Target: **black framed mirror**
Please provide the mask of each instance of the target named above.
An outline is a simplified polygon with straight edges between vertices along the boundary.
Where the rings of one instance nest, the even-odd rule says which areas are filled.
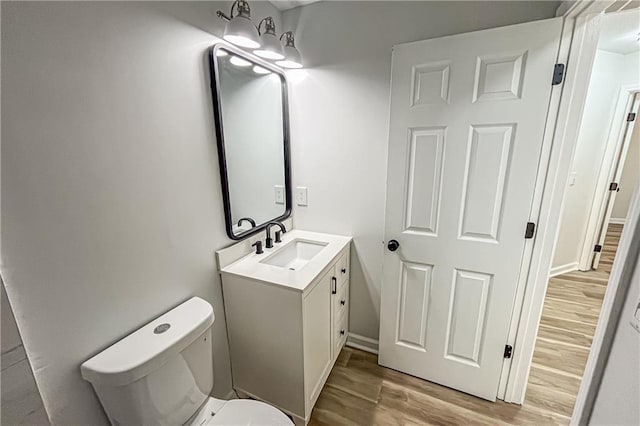
[[[235,47],[220,43],[211,47],[209,54],[211,77],[211,84],[227,236],[234,240],[240,240],[261,231],[270,221],[282,221],[290,216],[292,201],[288,107],[285,75],[280,69],[267,62],[252,56]]]

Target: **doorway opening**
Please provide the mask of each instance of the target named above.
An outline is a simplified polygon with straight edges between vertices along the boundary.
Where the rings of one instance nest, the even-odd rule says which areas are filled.
[[[632,10],[604,15],[575,152],[564,199],[564,207],[535,347],[525,402],[543,405],[566,417],[571,416],[586,365],[616,252],[632,196],[637,189],[640,176],[640,126],[635,126],[640,100],[640,45],[637,40],[640,29],[640,10]]]

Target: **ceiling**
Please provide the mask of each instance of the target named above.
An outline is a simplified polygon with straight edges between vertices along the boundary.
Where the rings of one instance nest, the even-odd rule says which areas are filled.
[[[270,0],[270,3],[279,10],[282,11],[288,10],[293,8],[310,4],[321,0]]]
[[[638,39],[640,36],[640,10],[636,9],[622,12],[608,14],[603,17],[602,26],[598,46],[599,49],[621,54],[626,54],[638,51],[640,50],[640,43]]]

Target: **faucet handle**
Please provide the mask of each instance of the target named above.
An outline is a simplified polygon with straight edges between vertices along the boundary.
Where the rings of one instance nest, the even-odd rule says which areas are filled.
[[[281,230],[277,230],[275,233],[275,237],[274,242],[276,243],[280,243],[281,241],[281,236],[282,232]]]
[[[263,253],[262,242],[260,239],[250,246],[255,246],[256,248],[255,254],[261,254]]]

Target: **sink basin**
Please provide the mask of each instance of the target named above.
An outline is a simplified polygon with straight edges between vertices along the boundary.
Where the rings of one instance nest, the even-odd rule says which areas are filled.
[[[324,242],[295,239],[270,256],[260,261],[261,263],[291,270],[299,270],[321,251],[328,243]]]

